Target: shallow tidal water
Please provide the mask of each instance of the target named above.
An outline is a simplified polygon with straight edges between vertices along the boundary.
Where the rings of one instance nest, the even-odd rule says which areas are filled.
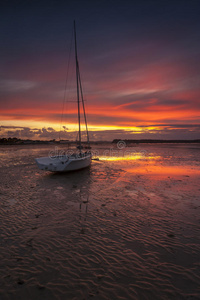
[[[40,171],[34,161],[34,157],[47,156],[50,151],[59,151],[65,149],[65,145],[60,145],[56,150],[54,145],[0,146],[0,269],[1,273],[0,292],[0,299],[49,299],[142,299],[200,299],[200,144],[163,144],[159,145],[141,144],[134,147],[117,148],[115,144],[93,145],[93,152],[99,157],[99,161],[93,160],[91,167],[75,172],[60,174]]]

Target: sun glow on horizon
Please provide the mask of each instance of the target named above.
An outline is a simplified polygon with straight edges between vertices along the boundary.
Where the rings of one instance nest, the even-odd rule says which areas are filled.
[[[62,124],[56,123],[50,123],[46,121],[41,121],[25,120],[27,121],[21,120],[3,120],[5,121],[1,121],[1,125],[0,126],[5,127],[21,128],[24,127],[24,128],[28,127],[33,130],[33,129],[52,128],[56,131],[58,131],[58,132],[63,130],[71,132],[79,130],[78,129],[78,124],[74,123],[67,123],[69,124],[63,123]],[[123,130],[135,133],[140,133],[145,131],[156,130],[160,130],[161,128],[162,127],[150,126],[142,126],[144,127],[136,126],[124,126],[104,125],[95,125],[89,124],[88,127],[89,131],[105,131],[119,130]],[[81,129],[85,131],[85,125],[81,123]]]

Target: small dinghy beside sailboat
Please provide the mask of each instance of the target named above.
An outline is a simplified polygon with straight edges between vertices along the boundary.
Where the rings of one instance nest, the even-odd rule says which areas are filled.
[[[77,96],[78,119],[78,142],[77,151],[69,155],[59,155],[46,157],[36,158],[35,160],[38,166],[41,170],[56,172],[62,172],[78,170],[87,167],[91,164],[92,155],[90,151],[83,152],[83,147],[81,143],[81,134],[80,111],[80,107],[82,103],[83,111],[87,137],[88,148],[90,148],[89,143],[89,137],[86,116],[83,95],[79,66],[78,58],[77,53],[77,47],[76,34],[75,21],[74,24],[74,30],[75,50],[75,54],[76,74]]]

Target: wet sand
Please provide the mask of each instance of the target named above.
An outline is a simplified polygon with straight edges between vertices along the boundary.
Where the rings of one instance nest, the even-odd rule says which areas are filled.
[[[38,170],[33,157],[46,156],[54,146],[48,145],[0,146],[0,153],[0,207],[0,268],[1,272],[0,299],[104,299],[200,299],[200,152],[200,145],[175,145],[138,145],[133,149],[136,156],[129,160],[113,158],[109,146],[95,146],[100,154],[100,161],[93,161],[91,167],[80,171],[62,174],[54,174]]]

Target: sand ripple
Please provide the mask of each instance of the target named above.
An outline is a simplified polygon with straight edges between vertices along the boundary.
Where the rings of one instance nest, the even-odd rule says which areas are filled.
[[[197,161],[194,153],[184,163],[182,172],[175,173],[173,168],[190,149],[185,148],[174,157],[169,150],[150,149],[164,159],[160,161],[162,171],[158,175],[155,171],[158,161],[153,166],[148,162],[138,162],[134,163],[93,162],[91,168],[78,172],[60,175],[40,172],[33,162],[34,152],[42,153],[45,149],[24,149],[22,145],[18,150],[7,149],[9,157],[3,156],[1,172],[0,208],[1,232],[0,246],[1,260],[0,259],[1,276],[0,295],[1,299],[88,299],[92,298],[97,299],[200,299],[200,283],[200,222],[199,175],[196,171]],[[166,166],[168,171],[164,172]]]

